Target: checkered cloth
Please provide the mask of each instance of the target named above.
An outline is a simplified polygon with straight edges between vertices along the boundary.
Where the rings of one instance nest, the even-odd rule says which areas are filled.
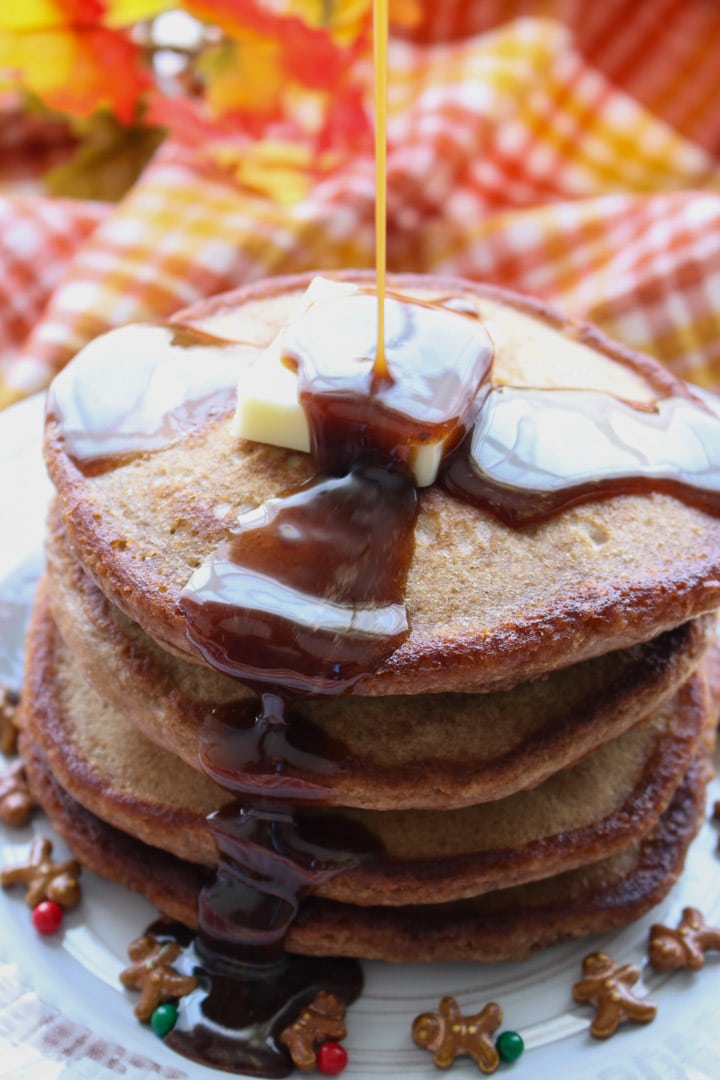
[[[425,19],[413,40],[396,40],[391,45],[388,261],[391,269],[455,274],[494,282],[551,300],[569,313],[593,320],[613,336],[656,355],[683,377],[720,388],[720,6],[700,0],[604,0],[603,4],[498,0],[479,3],[441,0],[425,5]],[[313,269],[372,266],[374,173],[370,157],[358,156],[315,185],[307,199],[287,207],[241,188],[230,176],[169,139],[127,197],[116,207],[7,196],[0,204],[0,400],[6,402],[42,387],[84,342],[113,325],[160,317],[203,297],[264,276]]]

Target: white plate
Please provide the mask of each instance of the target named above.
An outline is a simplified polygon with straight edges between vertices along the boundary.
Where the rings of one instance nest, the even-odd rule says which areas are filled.
[[[453,993],[466,1013],[478,1011],[486,1001],[497,1000],[505,1013],[503,1028],[521,1032],[527,1051],[514,1066],[501,1066],[498,1075],[554,1080],[559,1076],[587,1080],[714,1080],[720,1077],[720,955],[711,955],[700,973],[659,976],[645,965],[638,993],[651,993],[660,1007],[655,1022],[645,1026],[626,1025],[609,1042],[597,1043],[586,1033],[592,1010],[572,1003],[570,990],[579,976],[582,956],[600,946],[618,960],[643,965],[648,928],[653,921],[676,922],[684,905],[699,906],[710,923],[720,925],[720,857],[715,853],[718,829],[707,823],[691,850],[685,875],[667,900],[649,916],[621,932],[546,950],[527,963],[496,965],[366,965],[366,990],[349,1012],[346,1080],[440,1077],[429,1056],[415,1047],[409,1034],[413,1017],[423,1010],[435,1009],[442,994]],[[33,932],[27,907],[16,893],[0,894],[0,1076],[21,1080],[86,1080],[121,1075],[127,1078],[216,1078],[221,1074],[189,1063],[171,1052],[132,1016],[133,996],[122,991],[116,977],[125,964],[127,943],[142,932],[155,913],[141,898],[86,873],[82,907],[66,919],[64,932],[56,938],[41,938]],[[49,486],[40,463],[41,401],[35,398],[0,415],[0,489],[3,509],[0,530],[0,607],[5,578],[37,563]],[[24,855],[33,833],[50,834],[48,823],[41,816],[27,830],[0,832],[0,858],[6,863]],[[450,1075],[456,1080],[480,1076],[469,1059],[458,1059]],[[0,627],[5,658],[17,643]],[[711,799],[720,798],[720,784],[714,782]]]

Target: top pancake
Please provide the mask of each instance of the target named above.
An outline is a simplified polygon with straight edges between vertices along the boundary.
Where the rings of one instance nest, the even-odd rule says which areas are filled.
[[[539,525],[510,529],[487,513],[452,499],[437,487],[422,492],[415,549],[405,593],[412,634],[375,673],[360,680],[354,690],[359,694],[422,693],[508,687],[541,673],[646,640],[720,604],[720,521],[665,495],[619,496],[570,509]],[[310,478],[314,470],[309,456],[233,438],[226,415],[209,421],[172,444],[99,476],[84,477],[66,454],[58,423],[50,416],[46,441],[48,466],[59,493],[67,535],[75,554],[108,598],[165,647],[201,664],[187,638],[177,596],[196,567],[231,531],[236,515]],[[399,276],[390,281],[392,289],[428,298],[458,294],[474,297],[496,345],[495,378],[518,385],[583,387],[607,390],[632,400],[648,400],[679,387],[655,362],[609,342],[591,328],[569,322],[526,299],[452,279]],[[267,281],[188,310],[182,318],[215,333],[249,342],[266,343],[284,323],[311,278],[305,277]]]

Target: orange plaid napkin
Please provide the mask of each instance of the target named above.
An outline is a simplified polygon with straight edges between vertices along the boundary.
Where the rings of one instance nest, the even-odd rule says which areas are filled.
[[[600,5],[500,0],[474,4],[444,2],[426,6],[426,19],[414,41],[395,41],[391,46],[388,257],[390,269],[441,272],[488,280],[554,301],[569,313],[591,319],[624,342],[655,354],[683,376],[720,388],[720,171],[715,153],[720,142],[720,8],[697,0],[608,0]],[[298,203],[283,206],[241,187],[233,178],[168,140],[134,188],[116,208],[8,196],[0,205],[0,402],[41,388],[84,342],[103,330],[133,320],[161,317],[204,296],[271,274],[372,264],[374,180],[370,157],[349,160]]]

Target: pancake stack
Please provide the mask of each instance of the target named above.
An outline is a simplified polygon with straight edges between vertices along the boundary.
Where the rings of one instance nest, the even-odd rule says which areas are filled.
[[[239,681],[211,667],[188,639],[179,595],[196,568],[232,533],[237,516],[298,485],[314,474],[309,455],[236,439],[230,429],[237,364],[226,387],[206,392],[199,409],[188,409],[163,373],[148,380],[144,339],[119,331],[95,343],[61,375],[50,398],[45,455],[57,492],[47,528],[48,567],[30,627],[21,722],[23,755],[35,794],[82,863],[145,894],[164,913],[196,928],[198,893],[213,877],[219,856],[206,818],[233,801],[202,769],[208,738],[230,742],[228,772],[241,767],[269,797],[281,793],[294,804],[295,837],[315,851],[334,852],[334,870],[307,889],[284,945],[291,952],[391,960],[517,959],[555,942],[624,925],[657,904],[676,880],[702,815],[711,749],[710,707],[703,665],[720,599],[720,520],[690,502],[648,490],[588,500],[532,524],[513,527],[433,486],[423,490],[405,596],[411,631],[404,643],[345,696],[300,699],[282,741],[263,757],[234,719],[251,708],[256,694]],[[457,296],[480,315],[495,345],[493,380],[517,386],[587,388],[645,404],[683,389],[656,365],[523,298],[465,282],[404,276],[392,280],[392,289],[427,301]],[[291,319],[310,278],[266,282],[190,310],[178,321],[249,348],[266,347]],[[201,367],[213,345],[195,349]]]

